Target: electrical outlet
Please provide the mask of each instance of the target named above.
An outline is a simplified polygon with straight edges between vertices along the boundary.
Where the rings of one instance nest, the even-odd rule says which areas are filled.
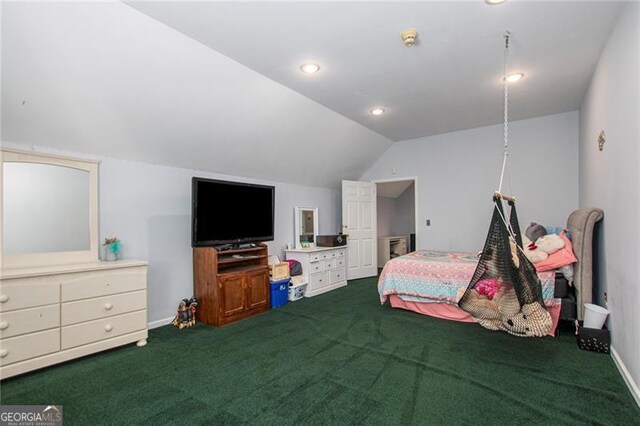
[[[428,219],[426,221],[426,226],[431,226],[431,221],[432,220]]]

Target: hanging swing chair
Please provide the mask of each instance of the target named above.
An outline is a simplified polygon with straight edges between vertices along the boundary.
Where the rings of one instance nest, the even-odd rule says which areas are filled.
[[[506,79],[508,74],[509,44],[511,33],[507,31],[505,38],[503,87],[504,99],[504,149],[502,170],[499,188],[493,195],[494,209],[486,240],[473,276],[465,292],[458,303],[461,308],[470,314],[480,325],[492,330],[502,330],[517,336],[528,337],[541,337],[548,334],[552,326],[552,318],[544,306],[541,283],[533,265],[526,257],[522,248],[522,239],[515,204],[515,197],[502,195],[502,185],[507,168],[508,150],[508,83]],[[509,209],[509,216],[507,221],[505,202]]]

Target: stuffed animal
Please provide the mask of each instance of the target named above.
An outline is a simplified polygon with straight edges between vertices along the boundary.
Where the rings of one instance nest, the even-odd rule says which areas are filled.
[[[510,250],[512,261],[515,267],[518,268],[520,267],[520,261],[518,255],[518,248],[517,244],[515,240],[512,236],[509,236]]]
[[[533,242],[535,242],[541,237],[547,235],[547,232],[545,227],[534,222],[531,222],[530,226],[526,229],[525,234],[527,238]]]
[[[523,250],[526,257],[534,264],[542,261],[548,258],[548,254],[539,248],[536,244],[531,242],[527,237],[526,234],[523,238]]]
[[[535,241],[535,245],[541,250],[549,255],[551,255],[565,246],[565,242],[559,235],[555,234],[548,234]]]
[[[477,292],[481,295],[486,296],[489,300],[493,300],[494,297],[497,293],[500,288],[499,281],[495,278],[487,278],[489,279],[484,279],[477,282],[474,287]]]
[[[516,336],[523,337],[542,337],[548,334],[552,326],[553,322],[549,313],[539,302],[535,302],[523,305],[521,311],[512,316],[504,316],[508,319],[504,319],[500,327],[500,329]]]
[[[520,312],[520,307],[515,290],[511,285],[505,284],[495,279],[498,289],[493,295],[492,299],[478,291],[478,284],[488,280],[482,280],[477,283],[475,288],[469,290],[466,294],[465,303],[469,306],[473,306],[473,316],[483,327],[493,330],[500,330],[505,319],[512,317]]]

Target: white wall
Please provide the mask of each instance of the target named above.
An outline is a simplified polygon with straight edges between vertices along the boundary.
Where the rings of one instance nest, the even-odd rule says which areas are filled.
[[[378,196],[376,201],[377,213],[377,232],[378,236],[385,236],[392,235],[392,228],[394,220],[395,210],[395,199],[391,197]]]
[[[503,140],[501,124],[395,143],[360,179],[371,180],[418,176],[418,234],[417,249],[463,250],[474,251],[480,250],[485,239],[493,208],[492,194],[498,188],[502,159]],[[565,225],[568,214],[578,207],[578,112],[570,112],[510,123],[510,173],[514,193],[518,198],[518,212],[523,229],[531,221],[552,225]],[[426,228],[425,219],[431,219],[432,226]],[[509,194],[508,186],[502,191]]]
[[[640,321],[637,314],[640,303],[640,216],[638,212],[640,205],[640,48],[640,3],[631,3],[623,10],[598,63],[580,112],[580,205],[601,207],[604,211],[604,216],[598,262],[600,266],[599,276],[600,290],[596,300],[604,304],[604,292],[607,292],[610,315],[609,325],[612,332],[612,344],[636,384],[640,384]],[[603,129],[606,133],[607,140],[603,152],[599,151],[597,145],[598,136]]]
[[[113,235],[121,239],[125,257],[149,260],[148,302],[150,322],[174,316],[178,301],[193,294],[191,240],[191,177],[196,176],[276,185],[275,240],[268,243],[270,254],[277,254],[284,259],[283,249],[294,242],[294,206],[318,207],[319,234],[334,234],[340,231],[341,217],[341,192],[336,190],[238,177],[108,158],[41,148],[37,151],[74,156],[80,158],[96,158],[100,160],[99,188],[100,239]],[[15,144],[8,144],[14,148],[27,149],[32,147]]]
[[[405,235],[408,237],[410,234],[415,233],[415,184],[412,184],[396,198],[395,209],[396,213],[393,224],[393,235]],[[407,249],[409,249],[409,241],[407,238]]]

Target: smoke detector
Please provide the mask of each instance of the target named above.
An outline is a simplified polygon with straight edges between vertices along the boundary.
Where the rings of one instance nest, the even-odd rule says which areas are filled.
[[[416,40],[418,36],[418,32],[416,29],[412,28],[410,29],[404,30],[401,34],[401,38],[406,46],[408,47],[412,47],[415,43]]]

